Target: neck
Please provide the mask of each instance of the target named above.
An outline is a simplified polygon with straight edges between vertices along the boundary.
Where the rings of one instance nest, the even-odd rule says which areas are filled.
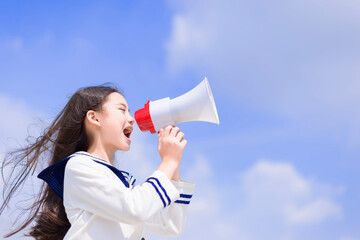
[[[105,149],[103,145],[98,142],[94,142],[96,143],[91,144],[87,150],[87,152],[91,154],[104,160],[112,165],[113,165],[114,161],[114,155],[115,151],[107,150]]]

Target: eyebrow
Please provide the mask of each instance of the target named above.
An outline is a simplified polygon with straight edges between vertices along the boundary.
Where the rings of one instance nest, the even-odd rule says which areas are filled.
[[[130,108],[129,108],[123,103],[119,103],[115,105],[121,105],[125,107],[126,109],[127,107],[129,112],[130,112]]]

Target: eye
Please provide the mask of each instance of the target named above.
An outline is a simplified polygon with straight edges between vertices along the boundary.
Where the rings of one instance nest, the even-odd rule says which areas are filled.
[[[123,111],[125,114],[126,109],[123,108],[119,108],[119,110]]]

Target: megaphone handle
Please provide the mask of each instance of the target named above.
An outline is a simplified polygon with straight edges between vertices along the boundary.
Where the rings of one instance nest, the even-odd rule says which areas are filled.
[[[154,127],[156,132],[159,132],[161,128],[165,128],[170,125],[174,127],[176,126],[175,122],[173,121],[169,121],[171,122],[167,122],[159,124],[155,124],[155,125]]]
[[[157,131],[158,134],[162,128],[163,129],[164,129],[169,126],[176,127],[176,124],[170,124],[166,125],[162,127],[160,127]]]

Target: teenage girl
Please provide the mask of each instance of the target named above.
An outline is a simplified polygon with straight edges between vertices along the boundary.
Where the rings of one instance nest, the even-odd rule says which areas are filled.
[[[185,222],[187,206],[190,202],[195,184],[180,180],[179,173],[179,167],[187,142],[179,128],[170,126],[160,130],[158,134],[158,150],[162,161],[152,175],[141,185],[134,185],[135,180],[129,173],[113,168],[114,154],[117,150],[129,151],[131,142],[130,137],[133,130],[134,120],[129,111],[128,105],[124,97],[115,88],[103,86],[80,88],[70,99],[64,108],[53,122],[35,142],[23,149],[18,150],[7,155],[2,168],[11,163],[20,164],[26,163],[22,172],[18,174],[10,188],[0,209],[0,215],[16,190],[20,187],[28,175],[33,173],[39,161],[47,156],[51,159],[48,167],[37,176],[45,181],[42,189],[35,203],[29,209],[31,213],[24,223],[5,237],[11,236],[24,229],[34,220],[35,224],[31,227],[28,235],[40,240],[73,239],[85,240],[89,239],[100,240],[123,239],[146,240],[145,231],[167,236],[177,236],[182,232]]]

